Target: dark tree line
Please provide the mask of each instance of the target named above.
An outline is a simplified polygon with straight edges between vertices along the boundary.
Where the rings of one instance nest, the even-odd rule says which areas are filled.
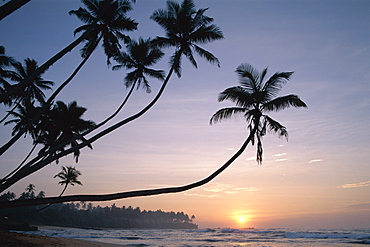
[[[79,202],[75,203],[71,203],[55,204],[45,208],[45,205],[3,209],[0,210],[0,216],[6,215],[10,222],[27,223],[35,225],[44,225],[70,227],[91,228],[145,228],[168,229],[196,229],[197,225],[193,222],[194,216],[189,216],[183,212],[165,212],[161,210],[152,211],[142,210],[138,207],[134,208],[130,206],[117,207],[114,203],[109,207],[93,206],[93,203]],[[30,184],[20,196],[18,199],[26,199],[43,198],[46,194],[42,191],[36,194],[34,185]],[[12,192],[8,192],[0,195],[0,201],[14,200],[17,196]]]

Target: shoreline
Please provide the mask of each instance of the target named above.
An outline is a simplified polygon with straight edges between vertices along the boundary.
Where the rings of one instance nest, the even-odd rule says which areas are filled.
[[[27,234],[14,232],[4,231],[6,230],[0,230],[0,242],[2,247],[67,247],[71,246],[88,247],[112,247],[125,246],[123,245],[113,244],[94,241],[90,241],[70,238],[53,237],[36,235]]]

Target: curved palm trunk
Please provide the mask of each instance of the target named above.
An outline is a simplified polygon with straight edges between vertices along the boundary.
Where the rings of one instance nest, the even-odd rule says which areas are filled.
[[[88,130],[81,135],[82,136],[86,135],[90,133],[98,128],[102,126],[115,117],[122,109],[127,102],[130,97],[132,94],[134,90],[137,80],[133,83],[133,84],[129,92],[121,104],[113,114],[100,123],[98,124],[94,127]]]
[[[21,96],[15,104],[13,108],[9,111],[8,112],[3,118],[3,119],[0,120],[0,123],[4,122],[10,115],[19,105],[22,100],[22,98]]]
[[[70,81],[74,78],[79,71],[87,61],[95,49],[102,38],[102,34],[95,44],[95,46],[87,55],[81,62],[78,67],[77,67],[66,81],[58,87],[56,91],[52,94],[48,100],[39,111],[28,124],[5,144],[0,148],[0,156],[10,148],[27,130],[33,123],[37,121],[46,109],[48,109],[52,102],[55,98],[62,90],[62,89],[68,85]]]
[[[0,20],[1,20],[15,11],[30,1],[31,0],[12,0],[0,7]]]
[[[60,198],[64,193],[67,188],[68,184],[67,182],[59,196]]]
[[[37,143],[35,143],[30,151],[20,164],[17,168],[16,168],[10,173],[0,180],[0,182],[5,180],[15,173],[16,172],[18,171],[31,155],[35,149],[37,145]]]
[[[173,193],[177,193],[189,190],[203,185],[209,182],[219,175],[233,163],[244,151],[248,145],[251,141],[257,130],[258,125],[254,127],[254,128],[238,151],[223,165],[217,170],[207,177],[197,182],[182,186],[156,189],[147,190],[143,190],[124,192],[111,194],[101,195],[77,195],[60,197],[40,198],[29,200],[10,201],[4,202],[0,202],[0,208],[19,207],[24,206],[45,204],[49,203],[50,204],[66,202],[75,201],[107,201],[120,199],[127,198],[149,196],[163,194]]]

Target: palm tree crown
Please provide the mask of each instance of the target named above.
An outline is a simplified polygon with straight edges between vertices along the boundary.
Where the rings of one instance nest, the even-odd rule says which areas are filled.
[[[152,66],[162,58],[164,54],[161,50],[155,47],[150,47],[151,40],[147,39],[139,38],[139,41],[132,40],[126,45],[127,52],[120,52],[114,59],[120,64],[113,66],[112,70],[117,70],[123,67],[129,69],[135,69],[128,73],[125,78],[125,83],[126,87],[130,87],[137,83],[137,88],[142,87],[147,93],[151,92],[150,86],[148,81],[146,75],[160,80],[164,80],[164,70],[156,70],[148,68],[148,66]]]
[[[86,40],[87,41],[80,54],[85,57],[95,49],[102,37],[103,39],[103,44],[104,50],[107,56],[107,63],[110,64],[110,58],[114,56],[118,52],[121,47],[118,40],[123,40],[126,44],[130,39],[129,37],[121,32],[126,31],[132,31],[137,29],[138,23],[131,19],[126,17],[126,13],[132,9],[130,1],[124,0],[81,0],[86,7],[87,8],[80,8],[77,10],[73,10],[69,12],[70,15],[74,15],[86,24],[77,28],[74,32],[76,34],[80,32],[85,32],[96,22],[96,26]]]
[[[39,74],[34,80],[21,91],[19,95],[12,96],[17,99],[21,98],[23,102],[27,101],[31,101],[35,99],[40,103],[45,103],[45,95],[43,90],[50,90],[54,83],[55,82],[45,80],[40,76],[43,74]],[[37,62],[32,59],[28,58],[24,60],[24,66],[19,62],[12,63],[15,70],[11,78],[13,81],[20,82],[27,78],[38,69]]]
[[[77,168],[69,166],[65,167],[63,165],[62,170],[62,171],[55,175],[54,178],[58,177],[59,178],[62,180],[57,184],[64,185],[64,188],[60,195],[61,196],[65,191],[68,185],[70,185],[74,186],[75,184],[82,185],[82,183],[78,180],[77,179],[80,174],[81,176],[81,172],[75,169]]]
[[[173,1],[167,1],[167,10],[163,9],[156,10],[152,15],[151,19],[158,23],[165,31],[166,37],[158,37],[153,40],[153,44],[159,47],[175,47],[175,54],[170,58],[170,63],[179,78],[181,75],[181,55],[185,55],[197,69],[197,64],[193,56],[193,52],[206,59],[206,60],[219,66],[219,60],[210,52],[202,48],[197,44],[205,44],[215,40],[224,39],[223,34],[219,27],[211,23],[213,22],[213,18],[203,15],[208,8],[196,10],[193,0],[184,0],[181,5]]]
[[[40,123],[40,128],[42,128],[42,132],[39,138],[38,137],[38,142],[44,144],[44,148],[40,150],[40,153],[52,148],[60,144],[64,146],[59,149],[54,152],[55,155],[59,151],[63,151],[64,147],[70,145],[72,147],[78,145],[78,141],[83,141],[86,139],[79,135],[89,129],[94,127],[95,125],[94,121],[86,120],[82,119],[82,115],[86,112],[87,109],[76,104],[75,100],[67,105],[61,101],[57,101],[54,107],[47,114],[48,118],[44,118],[44,122]],[[74,151],[74,156],[77,162],[80,154],[79,150]],[[72,139],[72,142],[67,142]],[[87,145],[91,148],[93,146]],[[79,136],[79,138],[73,138]],[[66,143],[65,145],[62,143]]]
[[[229,107],[218,110],[210,120],[210,124],[218,122],[224,119],[227,119],[236,114],[242,114],[246,119],[251,136],[253,134],[252,145],[257,138],[257,162],[261,164],[263,151],[262,146],[262,138],[268,131],[279,134],[278,136],[288,138],[288,133],[286,127],[281,124],[264,113],[275,111],[276,112],[291,107],[308,107],[297,95],[292,94],[287,96],[277,97],[277,96],[282,87],[290,78],[293,72],[278,72],[271,76],[268,80],[264,81],[268,71],[266,67],[261,73],[249,64],[243,63],[235,70],[239,77],[240,86],[229,87],[219,94],[218,101],[230,100],[236,104],[236,107]]]

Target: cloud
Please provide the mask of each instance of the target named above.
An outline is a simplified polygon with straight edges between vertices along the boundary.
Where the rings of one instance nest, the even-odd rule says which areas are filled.
[[[257,191],[257,188],[255,187],[242,187],[236,188],[232,185],[228,184],[216,184],[216,185],[206,188],[203,189],[206,191],[216,193],[235,194],[243,192],[253,192]]]
[[[287,153],[279,153],[281,154],[276,154],[273,156],[278,157],[279,157],[287,155]]]
[[[311,163],[321,162],[324,160],[320,159],[313,159],[315,160],[310,160],[308,163],[312,164]]]
[[[255,158],[257,157],[253,156],[246,159],[248,161],[252,161],[253,159],[253,161],[257,159]]]
[[[282,159],[276,159],[275,162],[287,161],[285,160],[288,160],[284,158]]]
[[[370,181],[364,181],[366,182],[362,182],[350,184],[345,184],[338,187],[339,188],[346,188],[344,189],[350,188],[354,188],[365,187],[370,186]]]

